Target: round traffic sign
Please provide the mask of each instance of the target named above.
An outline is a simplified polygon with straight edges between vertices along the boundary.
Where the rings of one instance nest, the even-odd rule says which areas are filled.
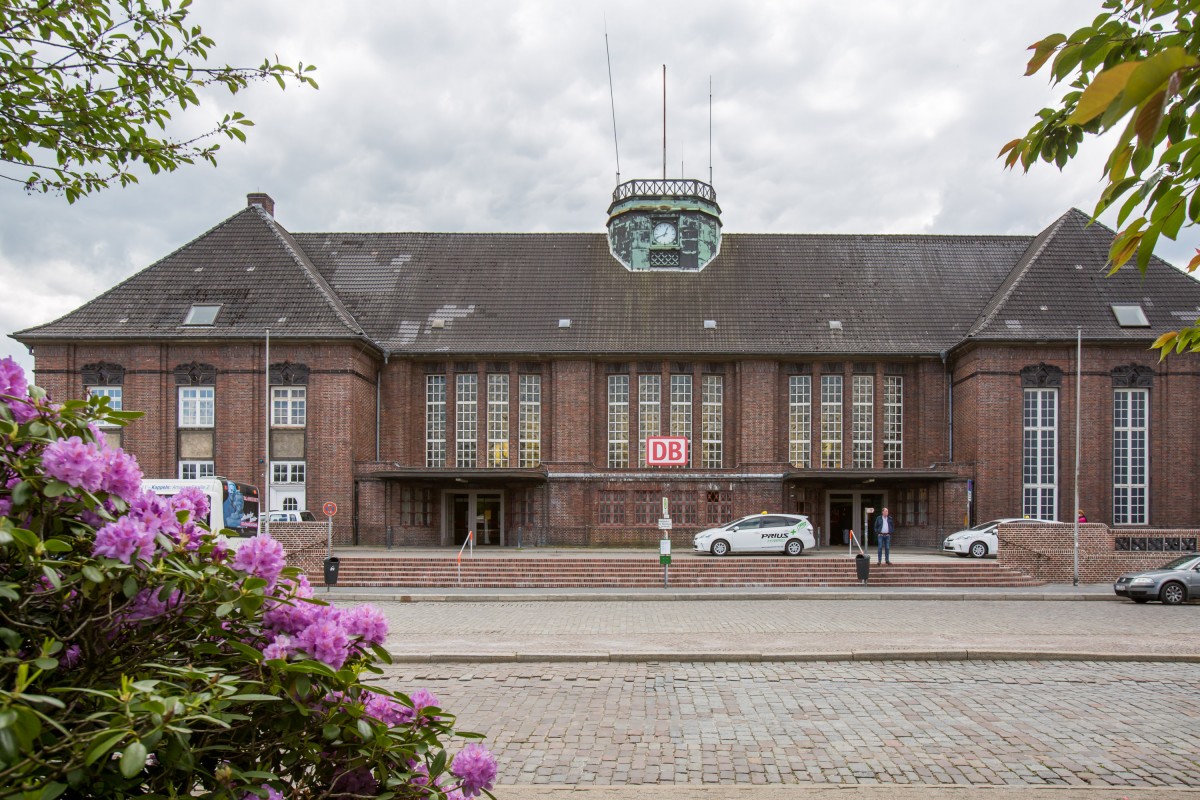
[[[335,502],[328,501],[323,504],[322,509],[324,514],[329,517],[334,516],[337,512],[337,506]]]

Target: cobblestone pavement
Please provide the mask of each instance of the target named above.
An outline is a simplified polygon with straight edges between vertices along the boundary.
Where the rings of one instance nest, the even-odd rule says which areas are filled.
[[[913,661],[801,663],[651,662],[401,665],[389,668],[384,682],[400,690],[427,687],[459,716],[459,726],[482,733],[501,762],[501,798],[535,796],[521,787],[627,787],[598,797],[637,797],[636,786],[673,785],[682,798],[704,786],[717,791],[695,797],[784,797],[790,794],[737,794],[731,790],[772,785],[815,788],[858,787],[877,792],[839,797],[929,796],[883,791],[889,789],[1019,787],[1121,789],[1123,793],[1087,796],[1121,797],[1163,790],[1187,791],[1200,788],[1200,708],[1195,701],[1200,669],[1195,664],[1061,661],[947,662]]]
[[[389,618],[391,633],[387,646],[398,658],[438,661],[507,658],[567,657],[595,659],[648,658],[707,660],[718,657],[730,660],[795,659],[827,654],[847,656],[895,651],[930,657],[962,657],[975,651],[999,653],[1200,658],[1200,605],[1169,607],[1118,602],[1073,602],[1018,600],[803,600],[570,601],[414,603],[374,602]]]

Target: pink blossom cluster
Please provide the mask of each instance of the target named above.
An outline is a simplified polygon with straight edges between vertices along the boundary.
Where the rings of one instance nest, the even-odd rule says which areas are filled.
[[[339,670],[349,657],[364,650],[365,646],[383,644],[388,630],[386,619],[378,609],[368,604],[346,609],[306,602],[312,595],[312,589],[306,577],[302,575],[295,579],[286,579],[275,584],[275,598],[268,602],[263,618],[263,628],[269,639],[263,653],[275,658],[286,658],[295,653],[301,653]]]
[[[198,490],[185,490],[171,497],[164,497],[140,489],[129,501],[129,513],[97,530],[93,551],[94,556],[114,558],[127,564],[151,561],[157,550],[157,538],[160,534],[189,551],[199,547],[203,531],[193,522],[193,515],[198,508],[207,509],[207,501]],[[180,511],[187,512],[180,522]]]
[[[39,414],[33,400],[28,395],[28,384],[23,369],[10,357],[0,358],[0,401],[7,405],[17,423],[24,423],[30,421]]]

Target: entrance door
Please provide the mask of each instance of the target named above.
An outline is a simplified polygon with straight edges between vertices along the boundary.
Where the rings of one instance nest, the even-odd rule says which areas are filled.
[[[460,546],[465,543],[469,531],[475,531],[475,546],[504,545],[505,533],[503,526],[503,495],[498,492],[457,492],[448,494],[447,503],[449,509],[450,531],[455,546]]]
[[[829,523],[827,527],[829,534],[829,539],[827,543],[831,546],[845,546],[849,544],[849,531],[854,528],[854,504],[852,496],[830,495],[829,504]]]
[[[853,529],[859,544],[865,548],[874,540],[873,535],[863,535],[870,533],[876,516],[880,514],[886,499],[884,493],[852,491],[839,493],[829,493],[828,500],[827,516],[829,535],[828,542],[830,546],[847,546],[850,540],[848,531]]]

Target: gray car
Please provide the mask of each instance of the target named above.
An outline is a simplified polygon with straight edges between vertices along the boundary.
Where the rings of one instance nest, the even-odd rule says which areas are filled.
[[[1137,603],[1144,603],[1153,600],[1160,600],[1163,604],[1176,605],[1186,602],[1190,597],[1200,597],[1200,553],[1191,553],[1177,558],[1158,568],[1146,571],[1121,575],[1114,583],[1114,590],[1117,595],[1130,598]]]

